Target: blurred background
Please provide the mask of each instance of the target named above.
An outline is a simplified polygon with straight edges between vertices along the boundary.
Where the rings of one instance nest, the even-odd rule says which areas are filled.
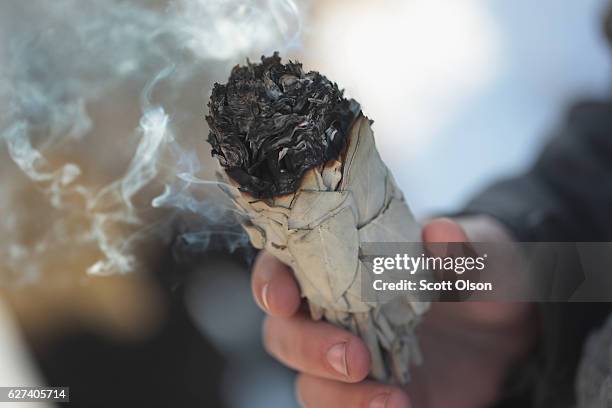
[[[249,0],[108,1],[104,0],[7,0],[0,7],[0,386],[48,385],[70,386],[73,406],[294,407],[293,374],[268,358],[260,345],[261,315],[251,298],[248,269],[254,255],[217,186],[204,117],[212,84],[225,81],[232,66],[279,49],[282,57],[302,60],[307,70],[319,70],[360,102],[366,115],[373,119],[378,147],[418,218],[457,211],[470,196],[496,178],[525,170],[570,105],[580,100],[609,97],[611,60],[601,23],[610,3],[606,0],[512,0],[335,0]]]

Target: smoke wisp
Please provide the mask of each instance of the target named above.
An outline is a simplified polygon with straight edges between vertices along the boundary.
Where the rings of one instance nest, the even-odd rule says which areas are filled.
[[[246,243],[243,235],[217,221],[228,218],[228,210],[209,198],[217,187],[201,160],[206,131],[202,115],[211,84],[231,65],[276,50],[286,51],[298,45],[302,26],[298,4],[291,0],[242,1],[226,0],[180,0],[164,2],[93,0],[15,1],[0,4],[0,152],[1,210],[0,231],[0,282],[32,282],[53,263],[82,265],[89,274],[127,273],[139,266],[134,250],[135,243],[150,234],[170,234],[167,224],[181,213],[191,213],[196,221],[182,231],[184,243],[202,248],[208,247],[211,235],[221,233],[231,248]]]

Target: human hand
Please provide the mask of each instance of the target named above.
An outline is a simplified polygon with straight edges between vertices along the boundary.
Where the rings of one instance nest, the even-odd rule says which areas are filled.
[[[370,368],[369,352],[362,340],[353,334],[324,322],[311,320],[302,308],[299,289],[290,269],[268,253],[262,252],[256,262],[251,284],[256,302],[268,315],[264,323],[264,344],[269,353],[286,365],[298,371],[296,390],[298,398],[304,406],[317,408],[336,407],[471,407],[486,406],[495,400],[510,364],[528,350],[531,344],[530,305],[519,303],[448,302],[433,304],[419,328],[418,333],[425,361],[422,366],[414,368],[412,381],[406,389],[365,380]],[[493,220],[481,217],[462,220],[465,229],[458,223],[448,219],[433,220],[423,228],[423,242],[468,242],[469,240],[510,239]]]

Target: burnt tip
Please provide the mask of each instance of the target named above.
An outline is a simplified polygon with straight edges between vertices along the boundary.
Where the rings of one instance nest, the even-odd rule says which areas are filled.
[[[284,64],[276,51],[271,57],[261,56],[261,62],[234,66],[227,83],[214,85],[209,104],[209,115],[205,117],[210,129],[208,141],[212,146],[212,153],[224,168],[229,176],[239,184],[241,189],[258,198],[263,198],[290,193],[296,190],[302,177],[307,170],[337,157],[344,146],[351,125],[360,110],[357,101],[346,99],[338,86],[316,71],[304,72],[301,62],[291,61]]]

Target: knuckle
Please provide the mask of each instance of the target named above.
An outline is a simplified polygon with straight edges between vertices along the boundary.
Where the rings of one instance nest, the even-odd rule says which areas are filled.
[[[273,357],[285,364],[291,360],[290,357],[291,350],[287,338],[287,331],[279,329],[278,324],[278,318],[269,316],[264,320],[263,327],[263,341],[264,349]]]

